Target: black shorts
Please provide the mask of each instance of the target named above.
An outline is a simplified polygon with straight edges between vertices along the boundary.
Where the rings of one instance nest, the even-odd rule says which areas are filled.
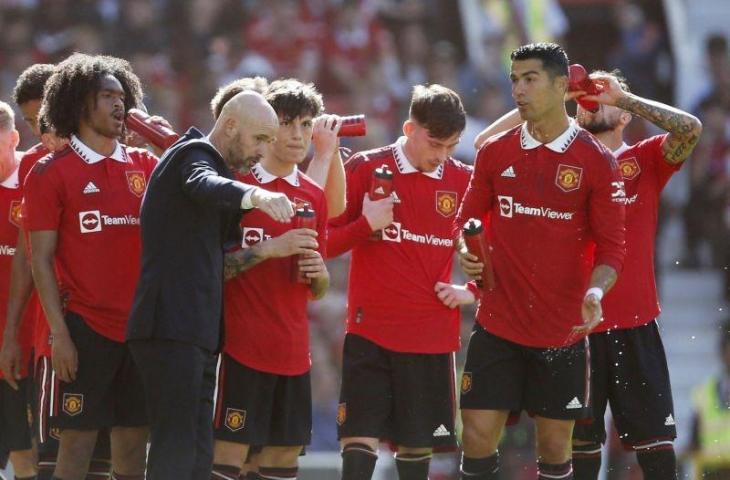
[[[62,382],[54,376],[49,393],[51,409],[50,426],[63,429],[89,430],[115,426],[133,427],[148,425],[142,382],[127,345],[113,341],[93,331],[78,314],[67,312],[65,319],[70,335],[78,353],[78,369],[75,380],[69,383]]]
[[[420,354],[396,352],[385,349],[359,335],[347,334],[344,341],[343,370],[340,403],[337,416],[338,438],[357,437],[377,438],[399,446],[415,448],[433,448],[441,451],[454,449],[456,445],[455,430],[455,398],[453,354]]]
[[[55,378],[52,369],[50,356],[38,358],[35,368],[35,386],[33,400],[33,434],[38,442],[39,466],[48,467],[55,465],[58,449],[58,443],[60,436],[60,429],[56,427],[51,428],[49,424],[51,407],[50,394],[55,382]],[[99,431],[92,460],[111,460],[110,433],[110,428],[104,428]]]
[[[596,333],[589,335],[591,352],[593,411],[594,422],[576,427],[574,431],[574,439],[604,443],[607,438],[603,419],[608,402],[622,443],[628,449],[658,442],[670,443],[676,436],[675,418],[670,381],[665,352],[656,321],[635,328]]]
[[[312,421],[311,388],[310,372],[294,376],[279,375],[255,370],[241,364],[226,354],[222,354],[219,362],[214,423],[215,439],[248,445],[269,446],[292,446],[309,445],[311,438]]]
[[[15,390],[4,380],[0,380],[0,452],[7,452],[27,450],[32,447],[31,436],[31,425],[32,419],[30,399],[32,381],[27,377],[17,381],[19,389]]]
[[[477,324],[470,338],[461,384],[461,409],[504,410],[515,412],[526,411],[531,415],[552,419],[574,420],[588,418],[590,414],[590,377],[588,340],[580,341],[570,346],[559,348],[539,348],[520,345],[489,333]]]

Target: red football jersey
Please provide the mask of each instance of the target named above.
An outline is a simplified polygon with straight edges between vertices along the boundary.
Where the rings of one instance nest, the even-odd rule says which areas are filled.
[[[7,179],[0,184],[0,212],[5,212],[5,216],[0,218],[0,343],[1,345],[6,321],[6,312],[8,300],[12,258],[14,254],[21,220],[21,204],[22,194],[19,184],[18,170],[16,169]],[[22,352],[21,375],[26,376],[33,342],[34,320],[31,309],[27,308],[19,326],[18,341]],[[0,372],[0,378],[2,378],[2,372]]]
[[[62,298],[68,309],[81,315],[90,327],[99,334],[118,342],[124,342],[128,314],[130,310],[139,273],[141,245],[139,227],[139,210],[149,176],[157,162],[156,158],[147,151],[118,145],[111,157],[106,158],[93,151],[73,136],[68,146],[36,163],[26,180],[24,193],[27,215],[27,227],[30,232],[48,230],[57,231],[56,267]]]
[[[488,332],[522,345],[545,348],[565,346],[572,326],[582,324],[581,305],[594,265],[605,264],[621,272],[624,255],[624,191],[613,155],[590,134],[581,128],[571,119],[569,128],[554,141],[544,145],[532,137],[524,124],[489,140],[478,152],[474,173],[455,225],[461,225],[469,218],[487,218],[487,237],[491,247],[496,286],[494,290],[484,292],[477,314],[477,320]]]
[[[51,348],[49,339],[50,333],[50,329],[46,321],[37,293],[34,289],[27,306],[27,314],[30,318],[28,320],[33,323],[33,335],[34,339],[33,344],[33,349],[35,360],[42,356],[50,356],[51,352]],[[34,146],[23,154],[20,162],[18,173],[20,189],[24,189],[24,184],[28,174],[37,161],[50,153],[40,142]],[[29,234],[24,224],[26,216],[25,211],[25,205],[23,201],[21,208],[21,214],[22,220],[20,228],[22,229],[26,242],[27,256],[29,262],[31,257]]]
[[[294,281],[295,258],[290,257],[268,259],[225,283],[224,290],[224,311],[226,334],[224,351],[240,363],[255,370],[282,375],[300,375],[310,370],[309,336],[307,306],[310,290],[308,285]],[[322,189],[306,176],[295,169],[289,176],[280,178],[269,173],[258,163],[247,176],[238,177],[242,182],[285,194],[292,201],[298,204],[309,203],[316,215],[319,249],[320,254],[325,256],[327,211],[326,200]],[[271,238],[279,236],[292,229],[292,223],[276,222],[257,208],[243,215],[241,224],[243,235],[242,248],[248,248]]]
[[[681,165],[671,165],[665,161],[662,149],[662,143],[667,135],[655,136],[631,146],[624,145],[614,153],[618,161],[619,171],[624,181],[626,193],[626,257],[624,269],[616,284],[602,301],[604,320],[594,331],[599,332],[617,328],[631,328],[647,324],[657,317],[660,311],[656,289],[654,267],[654,250],[660,198],[661,192],[673,174],[678,171]]]
[[[416,170],[405,156],[402,137],[394,145],[353,155],[346,164],[347,188],[347,204],[345,212],[329,223],[328,253],[334,257],[352,248],[348,292],[347,332],[362,336],[388,350],[413,353],[444,353],[456,351],[460,345],[459,331],[460,321],[459,309],[449,309],[437,298],[434,287],[437,282],[450,282],[454,252],[454,244],[451,232],[452,224],[470,177],[472,168],[450,158],[434,172],[423,173]],[[362,213],[363,196],[370,190],[374,169],[384,164],[394,173],[393,188],[401,202],[394,205],[394,223],[382,230],[382,240],[370,240],[371,228]]]

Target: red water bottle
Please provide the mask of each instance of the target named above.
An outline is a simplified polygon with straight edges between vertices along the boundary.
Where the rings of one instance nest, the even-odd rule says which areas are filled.
[[[464,225],[463,230],[463,237],[468,253],[475,255],[484,266],[482,273],[481,279],[476,281],[478,286],[483,289],[485,285],[487,290],[493,290],[496,284],[488,246],[484,235],[482,221],[471,217]]]
[[[595,82],[591,80],[587,72],[583,66],[579,64],[573,64],[569,66],[569,91],[584,91],[589,95],[598,95],[600,92]],[[597,112],[599,108],[598,102],[585,100],[584,100],[582,95],[575,100],[585,109],[593,113]]]
[[[386,164],[384,164],[374,170],[369,193],[369,197],[371,201],[380,200],[389,197],[393,191],[393,173]],[[370,240],[382,240],[382,231],[378,230],[371,233]]]
[[[315,212],[308,203],[304,203],[296,209],[294,218],[293,219],[293,229],[298,229],[305,228],[317,231],[316,216]],[[300,271],[298,261],[307,257],[304,255],[296,255],[292,257],[293,268],[292,269],[294,282],[310,284],[312,280],[305,276],[305,273]]]
[[[133,108],[127,112],[126,123],[127,127],[141,136],[160,149],[166,150],[179,139],[179,135],[171,129],[167,127],[149,122],[150,116],[145,112],[141,110]]]
[[[340,117],[341,121],[341,126],[338,132],[338,137],[347,137],[366,136],[366,126],[365,115],[361,114],[356,115],[344,116]]]

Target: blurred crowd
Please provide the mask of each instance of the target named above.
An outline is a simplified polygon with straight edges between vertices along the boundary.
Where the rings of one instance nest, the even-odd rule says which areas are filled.
[[[461,93],[468,113],[467,129],[455,156],[470,163],[475,153],[472,144],[475,134],[512,107],[505,59],[511,48],[529,41],[557,41],[563,43],[572,60],[590,68],[621,68],[636,93],[672,104],[672,64],[661,0],[587,2],[548,0],[7,0],[0,0],[0,98],[7,101],[18,74],[34,62],[56,62],[74,51],[110,54],[128,59],[143,82],[148,111],[165,117],[180,132],[193,124],[205,130],[214,123],[208,104],[218,86],[237,78],[258,75],[271,79],[288,76],[315,83],[324,96],[326,111],[339,114],[366,113],[368,121],[368,136],[345,142],[354,150],[391,143],[400,133],[413,84],[438,82]],[[691,109],[705,123],[704,133],[689,165],[689,199],[686,205],[673,205],[675,212],[684,211],[686,239],[684,266],[724,268],[730,260],[728,182],[730,171],[730,58],[727,38],[718,34],[706,40],[707,73],[705,91]],[[347,258],[331,261],[333,287],[325,300],[312,305],[313,388],[315,429],[312,450],[336,450],[335,420],[347,274]],[[627,134],[632,141],[654,133],[645,122],[634,121]],[[529,431],[516,431],[509,441],[529,448]],[[471,312],[464,312],[464,339],[470,331]],[[21,146],[30,147],[31,136],[22,130]]]

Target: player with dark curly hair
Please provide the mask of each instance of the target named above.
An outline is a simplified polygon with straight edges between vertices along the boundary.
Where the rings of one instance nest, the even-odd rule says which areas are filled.
[[[42,110],[49,127],[59,136],[69,138],[68,146],[36,163],[26,179],[24,195],[26,220],[33,253],[31,260],[35,284],[51,331],[53,375],[54,379],[48,392],[51,402],[51,426],[60,429],[59,452],[54,478],[67,480],[85,478],[99,429],[111,427],[113,478],[143,479],[148,431],[142,382],[124,340],[127,320],[139,272],[140,244],[139,211],[149,176],[158,160],[148,152],[124,146],[118,141],[124,133],[124,120],[127,109],[140,105],[142,93],[139,81],[127,61],[111,57],[74,54],[58,65],[45,86]]]

